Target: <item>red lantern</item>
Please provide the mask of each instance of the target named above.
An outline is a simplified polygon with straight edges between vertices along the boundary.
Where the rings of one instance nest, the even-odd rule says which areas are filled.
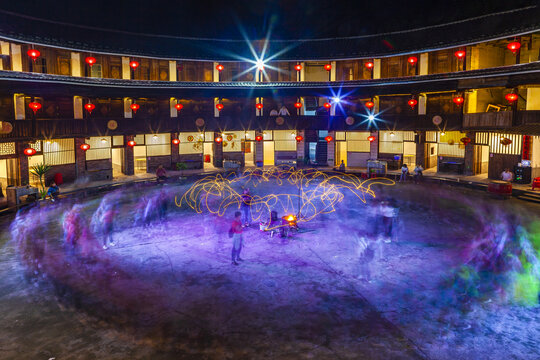
[[[25,155],[30,156],[34,155],[36,152],[37,151],[33,148],[32,148],[28,147],[30,148],[25,148],[23,151]]]
[[[419,102],[415,99],[411,99],[408,101],[408,105],[412,107],[410,108],[414,108],[417,104]]]
[[[323,105],[326,109],[330,109],[331,108],[331,104],[327,102],[326,101]]]
[[[183,105],[180,103],[178,103],[173,106],[179,111],[183,109]]]
[[[460,60],[461,60],[465,57],[466,53],[466,52],[462,50],[459,50],[454,53],[454,55]]]
[[[219,110],[217,111],[221,111],[224,107],[224,105],[220,103],[219,103],[215,105],[217,106],[215,107]]]
[[[302,108],[302,104],[301,102],[297,102],[293,105],[298,109]]]
[[[410,56],[407,61],[408,61],[408,63],[414,66],[417,62],[418,61],[417,57],[413,56]]]
[[[458,106],[462,105],[464,101],[464,98],[461,96],[455,96],[457,97],[453,97],[453,102]]]
[[[374,63],[371,61],[369,61],[364,64],[366,68],[371,69],[374,67]]]
[[[135,61],[131,61],[129,64],[129,66],[133,69],[131,70],[135,70],[139,65],[139,62]]]
[[[263,108],[263,104],[262,103],[258,103],[254,106],[259,110],[261,110]]]
[[[332,65],[330,64],[325,64],[324,67],[325,70],[330,71],[332,69]]]
[[[369,142],[373,142],[375,140],[375,136],[370,135],[370,136],[367,137],[367,138]]]
[[[367,101],[365,104],[366,107],[371,110],[374,106],[375,105],[374,102],[370,101]]]
[[[224,69],[224,65],[220,64],[219,63],[216,67],[216,69],[220,72]]]
[[[136,142],[132,140],[130,141],[128,141],[127,145],[131,147],[132,147],[136,146]]]
[[[42,108],[42,107],[41,103],[37,102],[31,102],[30,101],[29,106],[34,112],[35,115],[37,111]]]
[[[219,144],[220,143],[223,141],[222,137],[217,137],[216,139],[215,137],[215,142]]]
[[[511,103],[512,103],[518,99],[518,95],[514,93],[509,93],[505,95],[506,100]]]
[[[302,65],[300,64],[295,65],[294,67],[296,71],[301,71],[302,69]]]
[[[40,51],[35,49],[31,49],[27,51],[28,56],[34,61],[40,56]]]
[[[259,142],[263,140],[263,136],[258,135],[258,136],[255,137],[255,139],[258,143]]]
[[[84,106],[86,110],[87,110],[90,115],[91,113],[95,108],[95,105],[91,103],[86,103],[88,104],[84,104],[86,105]]]
[[[298,134],[295,138],[297,142],[301,142],[303,140],[303,136],[299,135]]]
[[[83,151],[88,151],[86,150],[90,149],[90,145],[85,143],[83,144],[81,144],[80,147]]]
[[[175,146],[176,145],[180,144],[180,140],[175,138],[175,139],[172,140],[172,142]]]
[[[510,42],[507,46],[508,49],[512,51],[512,53],[516,54],[516,52],[520,49],[521,45],[520,42],[514,41],[512,42]]]
[[[140,108],[139,104],[134,103],[130,105],[131,110],[132,108],[133,113],[136,113],[139,108]]]
[[[332,141],[333,139],[333,137],[329,135],[325,137],[325,139],[328,143]]]
[[[91,67],[95,64],[97,60],[96,59],[96,58],[90,56],[85,58],[85,62]]]
[[[465,145],[465,146],[469,144],[471,141],[471,139],[467,137],[464,137],[459,140]]]

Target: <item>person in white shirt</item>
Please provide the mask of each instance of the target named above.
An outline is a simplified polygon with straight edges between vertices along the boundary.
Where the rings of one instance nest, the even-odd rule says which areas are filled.
[[[401,169],[401,174],[399,182],[406,182],[408,173],[409,172],[408,169],[407,164],[403,164],[402,168]]]
[[[288,110],[285,106],[282,106],[279,111],[279,115],[282,116],[290,116],[290,114]]]
[[[272,116],[278,116],[278,111],[275,109],[273,109],[271,110],[269,115]]]
[[[501,177],[501,179],[504,181],[511,182],[513,179],[513,173],[507,168],[502,172]]]

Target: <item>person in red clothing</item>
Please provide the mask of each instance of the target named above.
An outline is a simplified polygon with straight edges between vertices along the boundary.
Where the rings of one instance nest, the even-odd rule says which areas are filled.
[[[157,169],[156,168],[157,183],[164,182],[167,180],[167,173],[165,169],[162,165],[159,165]]]
[[[241,212],[237,211],[234,216],[236,217],[233,222],[229,231],[233,240],[232,255],[232,265],[239,265],[237,261],[244,261],[240,257],[240,253],[242,249],[243,244],[242,229]]]

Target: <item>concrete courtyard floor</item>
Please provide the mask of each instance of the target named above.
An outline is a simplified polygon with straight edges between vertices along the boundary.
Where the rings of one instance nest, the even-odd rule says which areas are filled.
[[[262,233],[254,226],[245,230],[241,266],[230,265],[231,241],[227,235],[232,216],[230,211],[223,217],[170,206],[167,221],[146,228],[130,225],[130,203],[124,204],[115,237],[119,244],[108,250],[95,250],[96,261],[65,268],[65,283],[79,290],[77,305],[60,299],[50,283],[52,276],[27,281],[17,248],[8,231],[11,218],[1,217],[0,283],[0,359],[383,359],[540,359],[540,314],[537,307],[525,307],[494,299],[475,304],[468,311],[442,306],[440,283],[461,261],[460,255],[478,229],[478,219],[464,216],[458,199],[478,195],[479,201],[517,213],[540,213],[540,207],[511,200],[504,202],[485,198],[483,194],[463,189],[407,185],[379,188],[379,195],[397,198],[399,209],[398,237],[384,244],[371,264],[372,282],[358,280],[360,260],[354,234],[370,226],[374,209],[371,202],[364,204],[355,197],[346,197],[334,213],[322,215],[300,226],[300,232],[285,240]],[[50,231],[36,236],[47,237],[49,242],[61,241],[58,225],[60,217],[50,214]],[[456,204],[447,203],[437,212],[426,211],[430,197],[435,196],[456,200]],[[168,194],[181,195],[187,186],[170,186]],[[276,190],[268,185],[252,189],[255,194]],[[86,210],[90,213],[98,204],[90,204]]]

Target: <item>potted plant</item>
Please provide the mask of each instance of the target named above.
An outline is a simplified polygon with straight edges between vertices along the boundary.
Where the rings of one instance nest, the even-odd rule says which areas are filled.
[[[47,194],[47,191],[45,187],[44,180],[45,175],[50,171],[52,167],[50,165],[42,164],[38,164],[40,165],[35,165],[31,167],[30,173],[39,178],[39,183],[40,181],[41,188],[39,191],[41,199],[45,198]]]
[[[176,166],[177,171],[180,171],[180,177],[183,177],[183,171],[187,169],[187,167],[186,163],[182,162],[178,162],[177,161]]]

